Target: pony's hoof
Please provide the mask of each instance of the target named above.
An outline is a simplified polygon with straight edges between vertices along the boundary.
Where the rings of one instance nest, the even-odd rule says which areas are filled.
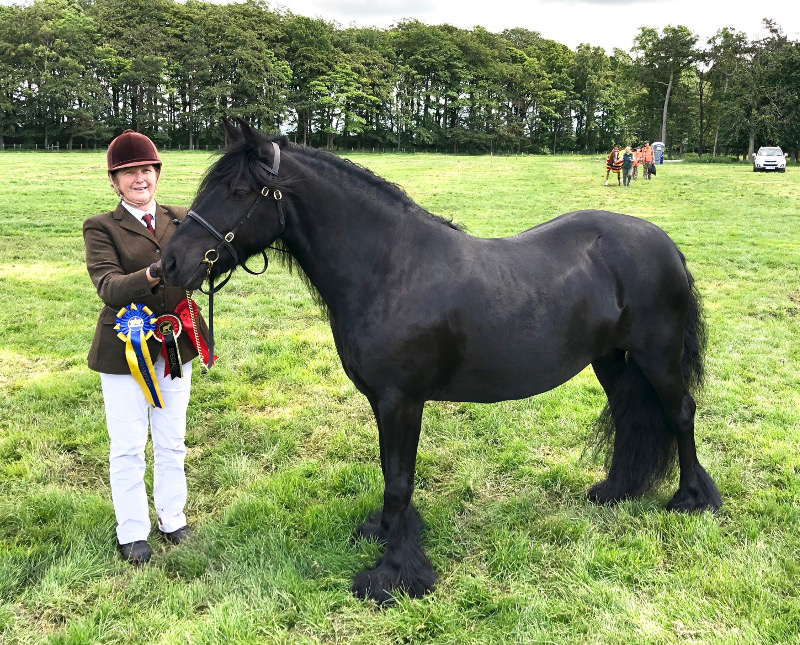
[[[681,486],[667,505],[667,510],[688,513],[699,512],[710,510],[715,513],[720,509],[722,502],[721,496],[713,480],[707,473],[703,467],[698,463],[693,468],[688,478],[688,482]]]
[[[397,589],[392,587],[386,582],[381,580],[382,576],[378,575],[378,569],[364,572],[355,577],[351,586],[351,592],[358,598],[363,600],[372,599],[379,605],[384,606],[392,604],[396,601],[393,592]]]
[[[587,493],[587,497],[590,502],[600,505],[612,505],[624,500],[628,497],[624,493],[620,492],[616,486],[608,480],[604,480],[592,486]]]
[[[395,603],[397,594],[405,594],[412,598],[420,598],[434,589],[436,580],[433,570],[429,567],[402,578],[397,569],[379,563],[375,569],[363,572],[355,577],[351,586],[351,592],[357,597],[363,599],[372,599],[378,604],[383,606]]]
[[[699,513],[707,510],[715,513],[719,511],[721,503],[715,500],[710,500],[698,490],[686,489],[688,490],[680,490],[675,494],[665,508],[669,511],[687,513]]]

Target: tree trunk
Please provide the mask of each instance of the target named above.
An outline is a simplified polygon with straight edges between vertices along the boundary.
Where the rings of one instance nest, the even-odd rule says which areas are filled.
[[[754,149],[755,131],[751,128],[749,135],[748,156],[748,160],[752,160]]]
[[[193,150],[193,140],[194,118],[194,101],[195,89],[196,89],[194,76],[190,76],[189,84],[188,103],[188,127],[189,133],[188,144],[189,150]]]
[[[553,136],[553,155],[555,155],[556,151],[557,134],[558,128],[558,121],[555,121],[553,131],[554,129]]]
[[[702,157],[704,150],[704,103],[704,83],[702,74],[699,74],[699,139],[698,152]]]
[[[717,157],[717,146],[720,128],[720,123],[718,118],[714,142],[713,157]],[[730,79],[733,74],[726,74],[724,90],[723,95],[727,94]]]
[[[670,69],[670,75],[665,98],[662,115],[661,142],[665,144],[665,148],[668,150],[666,136],[666,130],[669,100],[673,83],[674,71]]]

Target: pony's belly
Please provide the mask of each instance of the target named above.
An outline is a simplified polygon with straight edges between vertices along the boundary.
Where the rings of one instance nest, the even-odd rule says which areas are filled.
[[[488,403],[526,398],[548,391],[568,381],[590,364],[594,357],[590,352],[584,352],[568,355],[542,355],[521,351],[511,354],[494,354],[491,360],[476,362],[467,361],[451,373],[442,386],[430,398],[436,400]]]

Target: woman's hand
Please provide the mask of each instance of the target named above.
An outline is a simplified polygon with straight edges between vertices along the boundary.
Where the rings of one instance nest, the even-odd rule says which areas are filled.
[[[147,268],[146,272],[146,276],[149,286],[152,288],[159,284],[163,276],[163,273],[161,269],[161,260],[152,264]]]

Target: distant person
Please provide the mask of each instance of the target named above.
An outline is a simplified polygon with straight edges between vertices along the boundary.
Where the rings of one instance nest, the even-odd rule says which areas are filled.
[[[617,175],[618,185],[621,185],[620,177],[620,173],[622,165],[622,161],[619,146],[614,145],[606,160],[606,169],[607,169],[605,182],[605,186],[609,186],[608,181],[611,171]]]
[[[191,361],[198,353],[196,348],[198,333],[207,344],[207,327],[197,311],[191,311],[195,333],[185,328],[179,335],[180,319],[175,316],[176,308],[187,296],[183,290],[164,284],[160,270],[161,252],[188,209],[157,204],[154,200],[162,166],[155,144],[145,136],[128,129],[110,143],[107,153],[107,170],[112,187],[121,200],[113,210],[88,218],[83,225],[87,269],[103,304],[88,357],[89,368],[100,373],[110,445],[109,463],[112,498],[116,517],[117,546],[124,560],[136,564],[147,562],[152,554],[147,540],[151,530],[145,481],[145,446],[151,433],[154,457],[153,495],[159,530],[166,540],[176,545],[192,536],[184,511],[188,492],[184,470],[186,413],[190,395]],[[147,339],[146,332],[152,324],[161,334]],[[161,352],[162,343],[170,348],[169,366],[164,365],[167,352]]]
[[[641,147],[637,147],[633,152],[634,156],[633,163],[633,180],[637,180],[638,170],[641,163]]]
[[[627,146],[622,156],[622,178],[624,187],[629,187],[633,173],[633,162],[634,156],[629,145]]]
[[[654,159],[653,150],[648,141],[647,140],[642,148],[642,156],[643,178],[649,180],[651,175],[651,169]]]

